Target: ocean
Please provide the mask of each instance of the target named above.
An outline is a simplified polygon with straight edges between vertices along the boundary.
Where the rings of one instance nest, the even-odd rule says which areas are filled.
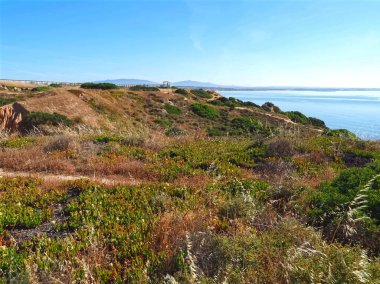
[[[380,140],[380,91],[338,91],[334,92],[318,91],[219,91],[224,96],[237,98],[244,101],[250,101],[260,105],[266,102],[272,102],[284,111],[299,111],[310,117],[315,117],[323,120],[330,129],[339,129],[343,128],[351,131],[361,138],[372,140]]]

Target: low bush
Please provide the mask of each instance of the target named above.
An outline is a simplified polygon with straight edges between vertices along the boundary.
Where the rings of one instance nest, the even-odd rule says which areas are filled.
[[[61,84],[53,83],[48,85],[50,86],[49,87],[55,88],[59,88],[63,86]]]
[[[324,132],[325,135],[335,137],[345,138],[349,138],[356,139],[357,138],[355,134],[348,130],[344,129],[337,129],[333,130],[328,130]]]
[[[73,143],[73,139],[71,137],[65,136],[59,136],[55,138],[47,143],[43,149],[45,153],[51,153],[55,151],[67,151],[69,150],[72,143]]]
[[[179,136],[185,134],[185,131],[183,129],[176,127],[172,127],[170,128],[164,133],[168,136]]]
[[[26,123],[27,123],[34,126],[43,125],[51,125],[56,126],[60,125],[71,126],[75,123],[64,115],[55,112],[51,114],[52,113],[38,112],[31,112],[26,115],[25,119]]]
[[[49,87],[47,86],[39,86],[34,88],[30,91],[35,92],[41,92],[48,91],[49,89]]]
[[[292,144],[289,140],[282,139],[278,139],[270,143],[267,147],[266,152],[266,156],[270,157],[283,158],[291,157],[295,153],[294,148]]]
[[[0,141],[0,147],[11,148],[15,148],[15,149],[19,148],[23,148],[32,144],[35,142],[35,138],[29,137],[21,137],[17,138],[13,138],[2,141]]]
[[[299,123],[305,125],[311,124],[310,119],[306,116],[300,112],[298,111],[289,111],[284,113],[294,122]]]
[[[0,97],[0,107],[8,104],[12,104],[12,103],[16,102],[16,99],[12,98],[6,98]]]
[[[155,87],[140,85],[135,85],[137,86],[133,86],[129,88],[129,90],[136,91],[159,91],[159,88]]]
[[[270,102],[267,102],[265,103],[260,107],[264,110],[268,112],[271,112],[280,113],[281,111],[279,107]]]
[[[212,94],[202,89],[192,89],[190,92],[194,95],[198,97],[210,99],[213,97]]]
[[[317,118],[311,117],[309,117],[310,124],[317,127],[323,128],[327,128],[326,125],[324,121]]]
[[[227,97],[222,97],[211,101],[211,104],[220,106],[235,107],[255,107],[260,108],[260,106],[252,102],[247,101],[247,102],[242,101],[238,99],[232,97],[226,98]]]
[[[179,88],[180,89],[177,89],[176,88],[175,93],[183,95],[186,95],[184,96],[188,95],[188,94],[187,90]]]
[[[160,119],[156,119],[154,122],[166,128],[168,128],[172,126],[172,121],[168,119],[164,118]]]
[[[166,105],[165,103],[164,108],[167,112],[168,114],[175,115],[179,115],[183,112],[182,111],[179,107],[173,105],[167,104]]]
[[[317,118],[312,117],[308,117],[300,112],[298,111],[291,111],[287,112],[284,112],[284,114],[290,118],[293,122],[299,123],[305,125],[310,125],[321,128],[327,128],[325,122]]]
[[[235,135],[248,134],[266,132],[267,129],[264,128],[261,123],[260,123],[255,119],[252,117],[247,117],[243,116],[241,117],[237,117],[231,120],[231,134]]]
[[[79,87],[87,89],[99,89],[104,90],[116,89],[120,88],[116,85],[111,83],[84,83]]]
[[[210,106],[204,104],[196,103],[191,105],[191,110],[196,114],[202,117],[210,119],[214,119],[218,117],[219,115],[219,111],[216,109]]]
[[[336,238],[348,243],[355,242],[359,242],[368,248],[378,253],[380,252],[378,245],[380,238],[380,168],[380,163],[376,162],[364,168],[353,168],[342,171],[340,175],[332,181],[324,182],[319,185],[317,191],[313,192],[309,197],[309,207],[307,211],[310,223],[316,226],[322,226],[325,235],[331,240]]]

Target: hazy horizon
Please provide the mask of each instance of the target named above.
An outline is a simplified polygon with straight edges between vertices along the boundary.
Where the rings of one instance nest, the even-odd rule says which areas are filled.
[[[192,80],[223,85],[252,86],[279,86],[352,88],[380,88],[380,56],[380,19],[377,14],[380,9],[380,3],[374,1],[187,1],[14,1],[2,0],[0,4],[1,23],[0,38],[0,78],[79,82],[123,78],[135,78],[160,82],[164,80],[175,81]]]

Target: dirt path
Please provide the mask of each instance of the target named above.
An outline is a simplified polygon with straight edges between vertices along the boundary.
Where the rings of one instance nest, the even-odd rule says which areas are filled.
[[[60,175],[47,173],[35,172],[10,171],[8,171],[0,168],[0,177],[25,177],[40,178],[46,181],[73,181],[83,179],[88,179],[95,182],[101,183],[107,185],[116,185],[118,184],[133,185],[142,183],[142,181],[133,179],[129,179],[100,177],[89,176],[73,175]]]
[[[288,118],[282,117],[278,115],[273,115],[275,114],[259,111],[257,111],[251,108],[243,107],[236,107],[236,109],[245,110],[258,114],[268,116],[277,120],[283,121],[283,122],[295,125],[298,124],[294,122]]]

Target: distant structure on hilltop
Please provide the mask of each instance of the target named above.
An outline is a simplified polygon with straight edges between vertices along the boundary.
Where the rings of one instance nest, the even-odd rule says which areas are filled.
[[[168,81],[163,81],[162,86],[162,87],[167,88],[171,87],[170,86],[170,82]]]

